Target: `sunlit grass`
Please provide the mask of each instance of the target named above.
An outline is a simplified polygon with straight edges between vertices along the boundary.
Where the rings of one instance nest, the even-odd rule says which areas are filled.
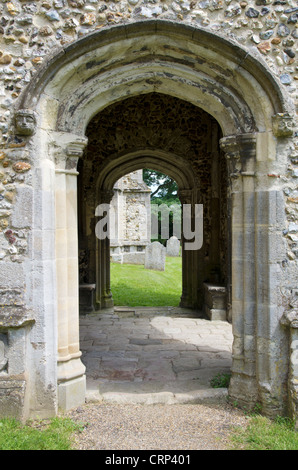
[[[182,261],[181,257],[167,257],[165,271],[158,271],[145,269],[143,265],[132,265],[111,263],[111,287],[113,296],[114,304],[124,306],[179,306],[182,289]]]
[[[298,450],[298,433],[295,429],[293,420],[281,417],[277,417],[274,421],[259,415],[251,418],[248,425],[245,429],[238,429],[234,431],[231,437],[233,448],[235,450],[239,449],[246,450]]]
[[[72,435],[81,427],[68,418],[56,418],[38,422],[34,422],[23,424],[15,419],[4,419],[0,420],[0,450],[72,450]]]

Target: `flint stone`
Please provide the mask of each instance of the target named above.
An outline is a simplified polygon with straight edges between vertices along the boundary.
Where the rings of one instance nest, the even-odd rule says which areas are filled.
[[[282,24],[281,23],[278,27],[277,35],[280,37],[285,37],[289,35],[291,31],[290,30],[286,25]]]
[[[248,16],[250,18],[257,18],[259,15],[259,11],[258,11],[253,8],[249,8],[246,12],[246,16]]]
[[[161,243],[157,242],[153,242],[146,247],[145,256],[145,269],[149,269],[163,271],[165,270],[166,250],[166,249]]]
[[[166,249],[167,255],[173,257],[177,257],[179,256],[180,246],[180,241],[174,236],[173,236],[167,241],[167,245]]]
[[[31,226],[32,222],[33,212],[32,214],[33,200],[33,195],[32,188],[28,186],[23,185],[18,187],[16,201],[12,218],[12,226],[18,229]]]
[[[60,19],[60,17],[57,11],[53,10],[51,10],[45,13],[45,14],[49,20],[53,22],[55,21],[59,21]]]

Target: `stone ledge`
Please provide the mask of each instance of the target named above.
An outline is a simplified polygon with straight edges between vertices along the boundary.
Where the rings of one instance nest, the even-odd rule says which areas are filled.
[[[212,321],[227,321],[227,314],[226,295],[227,297],[226,289],[224,286],[206,283],[203,284],[204,290],[204,311],[208,318]]]
[[[31,324],[35,323],[32,312],[28,311],[24,308],[20,307],[0,306],[0,329],[15,328],[21,328]]]

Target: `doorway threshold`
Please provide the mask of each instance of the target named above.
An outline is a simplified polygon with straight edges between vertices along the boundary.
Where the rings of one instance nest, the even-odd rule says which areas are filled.
[[[232,359],[232,326],[226,321],[212,321],[199,317],[197,312],[186,309],[163,307],[159,308],[143,307],[132,308],[124,307],[117,307],[112,310],[80,317],[80,329],[82,360],[86,367],[87,385],[86,401],[131,404],[171,404],[194,403],[218,403],[227,400],[228,391],[226,387],[212,389],[210,382],[215,376],[230,374]]]

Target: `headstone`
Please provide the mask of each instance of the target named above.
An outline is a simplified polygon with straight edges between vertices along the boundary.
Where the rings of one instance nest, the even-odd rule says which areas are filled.
[[[174,257],[179,257],[180,247],[180,242],[177,237],[173,236],[167,241],[167,248],[166,246],[167,256]]]
[[[110,247],[111,261],[116,263],[125,264],[140,264],[144,265],[145,257],[145,247],[150,243],[151,233],[151,212],[150,197],[151,191],[143,180],[143,170],[137,170],[126,175],[118,180],[114,187],[114,195],[111,201],[110,221],[112,212],[114,216],[113,225],[114,230],[110,240]]]
[[[166,250],[166,248],[160,243],[156,241],[156,242],[151,243],[146,247],[145,256],[145,269],[149,269],[163,271],[165,270]]]

